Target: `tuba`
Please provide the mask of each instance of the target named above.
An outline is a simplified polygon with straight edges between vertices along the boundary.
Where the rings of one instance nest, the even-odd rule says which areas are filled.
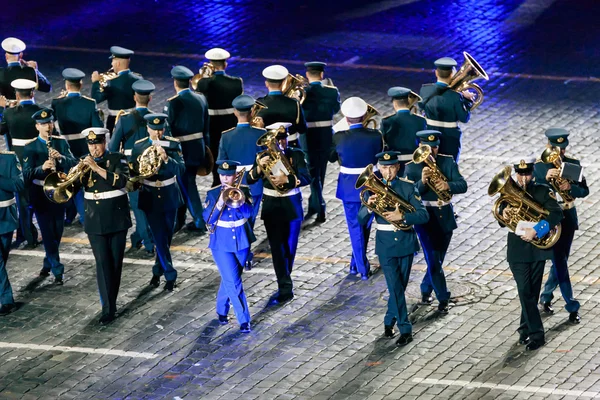
[[[264,128],[265,124],[264,125],[264,121],[261,116],[260,118],[258,115],[263,109],[268,109],[268,107],[264,104],[258,101],[255,101],[255,103],[252,108],[250,118],[250,124],[252,127],[259,128]]]
[[[63,204],[69,201],[76,192],[80,189],[83,182],[83,177],[89,172],[91,172],[91,168],[80,161],[77,165],[71,168],[67,174],[60,172],[51,172],[45,179],[43,185],[43,191],[47,198],[51,201],[58,204]]]
[[[209,62],[205,62],[201,68],[199,69],[199,73],[193,76],[191,80],[191,85],[194,90],[197,90],[198,85],[199,81],[205,78],[211,77],[214,73],[215,69],[213,64]]]
[[[493,196],[500,192],[500,196],[495,202],[492,209],[492,213],[496,220],[508,227],[513,233],[516,229],[519,221],[538,222],[550,214],[540,205],[524,190],[518,186],[511,176],[511,167],[506,165],[501,172],[494,176],[488,188],[488,195]],[[545,237],[534,239],[531,243],[536,247],[542,249],[547,249],[553,246],[559,240],[561,232],[561,225],[557,224]],[[510,214],[509,219],[504,218],[502,211],[506,207],[510,207]]]
[[[289,189],[285,189],[278,186],[271,180],[271,176],[284,174],[285,175],[294,175],[293,167],[285,154],[279,146],[276,139],[277,133],[284,129],[285,132],[285,128],[281,127],[279,129],[275,129],[268,131],[259,138],[256,142],[257,146],[266,147],[266,150],[259,152],[256,157],[257,162],[258,164],[260,159],[267,155],[271,158],[266,167],[261,167],[265,176],[269,181],[275,190],[282,194],[288,193]]]
[[[372,129],[377,129],[377,123],[374,117],[381,114],[371,105],[367,103],[367,111],[364,116],[362,123],[365,128],[369,128],[369,125],[372,124]],[[342,118],[341,120],[336,123],[333,127],[334,133],[340,131],[348,130],[349,126],[346,118]]]
[[[301,105],[306,97],[306,93],[305,89],[309,84],[307,79],[298,74],[294,75],[288,73],[288,75],[284,81],[282,88],[282,93],[287,97],[294,98],[298,100]]]
[[[118,73],[114,72],[114,68],[111,67],[107,72],[99,74],[99,78],[100,92],[103,92],[104,90],[108,85],[109,81],[118,77]]]
[[[394,191],[391,187],[383,183],[373,172],[373,165],[369,164],[358,178],[355,185],[356,190],[362,188],[360,195],[361,201],[367,208],[383,217],[383,212],[394,211],[397,206],[402,212],[407,213],[414,212],[415,208]],[[413,226],[404,224],[399,221],[390,221],[385,219],[396,228],[400,230],[410,230]],[[371,192],[377,195],[377,199],[373,205],[369,205],[365,199],[364,196],[367,191]]]
[[[215,232],[217,224],[220,219],[222,214],[225,209],[225,206],[235,209],[239,208],[246,202],[246,198],[243,192],[240,188],[246,169],[244,168],[237,172],[232,186],[230,187],[222,188],[219,197],[223,197],[225,205],[220,211],[217,218],[217,222],[213,224],[207,224],[206,227],[209,233],[212,234]],[[217,201],[209,214],[208,221],[210,221],[216,209]]]
[[[463,52],[465,59],[464,63],[452,78],[449,84],[449,88],[455,91],[460,92],[470,89],[474,90],[478,94],[471,109],[472,111],[484,101],[484,95],[483,91],[479,85],[472,83],[474,80],[481,79],[489,80],[489,77],[485,71],[473,57],[466,52]]]
[[[438,204],[441,206],[443,202],[450,202],[452,195],[449,190],[439,191],[436,189],[435,184],[440,181],[447,181],[447,177],[445,177],[439,169],[434,158],[433,159],[431,146],[422,143],[413,153],[412,161],[416,164],[423,163],[432,170],[432,174],[427,183],[428,187],[438,196]]]
[[[544,150],[541,156],[541,162],[548,164],[552,164],[556,168],[560,170],[562,163],[560,152],[560,148],[556,147],[549,147]],[[565,203],[571,203],[576,199],[567,191],[561,191],[559,188],[562,183],[568,180],[559,176],[559,177],[554,178],[549,182],[557,193],[558,193]]]
[[[140,188],[142,181],[157,174],[162,165],[163,161],[159,154],[157,146],[152,145],[145,149],[137,158],[137,160],[139,167],[138,175],[129,179],[126,185],[126,191],[132,192]]]

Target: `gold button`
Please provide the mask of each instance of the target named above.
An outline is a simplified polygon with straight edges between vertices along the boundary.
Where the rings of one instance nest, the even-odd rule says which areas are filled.
[[[99,192],[97,191],[99,190],[95,190],[95,193]]]
[[[237,237],[233,236],[233,240],[234,239]]]
[[[158,198],[161,198],[160,194],[159,196],[158,194]]]
[[[99,204],[99,201],[96,201],[96,204]]]
[[[398,241],[397,237],[396,239],[395,237],[395,241]]]

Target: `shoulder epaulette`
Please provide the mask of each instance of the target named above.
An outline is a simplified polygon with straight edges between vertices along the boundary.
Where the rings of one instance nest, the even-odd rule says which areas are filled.
[[[219,185],[214,186],[209,189],[208,191],[210,191],[217,188],[221,187],[222,185],[219,184]]]
[[[391,114],[383,117],[382,118],[382,119],[386,119],[394,116],[395,115],[397,114]]]
[[[30,139],[25,142],[25,146],[30,144],[37,140],[37,137]]]
[[[235,127],[233,127],[224,131],[222,131],[222,134],[226,133],[235,129]]]
[[[337,87],[332,85],[328,85],[322,84],[322,87],[329,88],[337,90],[339,89]]]
[[[410,162],[409,160],[406,164],[405,162],[405,166],[410,164],[414,164],[413,163],[412,159]]]
[[[135,144],[140,143],[144,141],[149,139],[149,137],[145,137],[141,139],[140,139],[135,142]]]
[[[414,113],[409,114],[420,118],[424,120],[426,120],[426,118],[424,116]]]
[[[452,155],[443,154],[439,153],[436,155],[450,158],[454,158],[453,157]]]
[[[90,97],[83,95],[81,97],[94,102],[95,104],[96,100]]]
[[[261,131],[265,131],[266,133],[267,129],[259,127],[255,127],[251,126],[251,128],[256,129]]]
[[[57,139],[66,140],[65,137],[61,136],[52,135],[52,137],[51,135],[52,139]]]
[[[180,140],[179,139],[171,136],[164,136],[163,138],[174,142],[178,142],[179,144]]]
[[[8,151],[2,150],[1,152],[0,150],[0,154],[17,154],[13,151]]]
[[[564,158],[568,158],[570,159],[579,161],[578,159],[570,155],[565,154],[564,157]]]
[[[542,160],[540,159],[538,159],[534,162],[537,164],[538,163],[542,163]]]
[[[139,77],[143,78],[142,74],[136,72],[130,71],[130,73],[136,76],[140,76]]]
[[[167,101],[170,101],[178,97],[180,95],[178,94],[175,95],[167,99]]]
[[[407,178],[401,177],[398,178],[398,179],[405,182],[412,184],[416,183],[415,182]]]

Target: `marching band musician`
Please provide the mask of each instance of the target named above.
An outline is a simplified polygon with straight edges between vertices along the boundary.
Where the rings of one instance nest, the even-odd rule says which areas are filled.
[[[256,100],[268,107],[259,111],[258,116],[263,118],[265,126],[280,122],[287,122],[292,123],[289,130],[288,145],[291,147],[299,147],[299,135],[306,133],[307,128],[304,113],[302,107],[297,99],[284,96],[282,90],[284,82],[288,75],[288,70],[284,66],[278,65],[272,65],[263,70],[262,75],[266,79],[265,85],[269,91],[266,96],[259,98]]]
[[[103,127],[104,125],[100,117],[95,100],[86,96],[81,96],[82,81],[86,74],[76,68],[67,68],[62,71],[62,75],[65,80],[65,84],[66,94],[52,100],[51,107],[54,110],[56,130],[68,141],[70,149],[75,158],[79,159],[88,154],[89,154],[88,145],[86,139],[82,134],[83,130],[90,127]],[[78,212],[81,225],[84,225],[84,217],[85,213],[84,206],[83,191],[78,191],[68,203],[66,209],[66,219],[65,224],[69,226]]]
[[[269,130],[278,130],[276,136],[277,144],[289,161],[294,171],[288,171],[289,175],[281,174],[270,176],[273,181],[284,193],[279,192],[265,175],[265,170],[271,158],[268,154],[255,161],[246,181],[251,185],[262,179],[263,183],[263,203],[261,217],[264,223],[268,238],[278,285],[278,291],[271,299],[271,304],[281,304],[294,298],[293,283],[291,277],[303,216],[301,186],[309,185],[310,179],[306,164],[303,151],[296,148],[288,147],[287,141],[288,133],[287,129],[292,125],[288,122],[279,122],[265,127]]]
[[[24,79],[34,81],[36,84],[35,89],[44,92],[50,92],[52,88],[50,81],[38,70],[37,62],[33,61],[25,61],[22,59],[24,50],[26,49],[25,43],[19,39],[10,36],[2,41],[1,46],[5,53],[5,58],[8,65],[4,68],[0,68],[0,95],[5,97],[10,100],[16,99],[15,88],[10,84],[17,79]]]
[[[133,169],[132,176],[140,173],[140,163],[138,158],[149,146],[156,146],[162,162],[157,174],[144,180],[140,189],[138,206],[145,213],[156,249],[156,259],[153,268],[153,276],[149,285],[159,288],[160,284],[160,278],[163,274],[166,280],[164,290],[173,291],[176,285],[177,272],[173,267],[170,251],[170,246],[174,231],[174,227],[177,210],[184,202],[177,182],[179,177],[183,175],[185,167],[180,143],[177,139],[164,135],[167,114],[148,114],[144,116],[147,123],[149,136],[141,139],[136,142],[132,151]]]
[[[249,309],[244,291],[241,277],[243,268],[249,255],[251,243],[256,240],[250,225],[250,220],[253,214],[252,198],[248,186],[240,186],[239,190],[244,194],[245,201],[240,207],[234,208],[227,205],[223,197],[224,190],[233,186],[236,179],[236,169],[240,166],[240,162],[229,160],[219,160],[217,162],[221,185],[214,187],[208,191],[204,208],[204,218],[214,230],[209,230],[210,236],[209,246],[221,276],[221,283],[217,294],[216,307],[219,322],[223,325],[227,324],[230,305],[232,303],[242,334],[251,332]]]
[[[108,150],[113,153],[118,152],[122,152],[127,158],[130,165],[133,161],[132,152],[135,142],[143,138],[148,136],[147,124],[144,116],[153,112],[147,108],[152,98],[152,94],[155,89],[155,85],[150,81],[141,79],[134,82],[132,86],[134,93],[135,109],[130,112],[123,111],[117,119],[113,133],[108,144]],[[146,255],[154,255],[154,247],[145,213],[138,207],[139,191],[128,192],[131,207],[136,221],[135,231],[131,235],[131,244],[133,248],[140,249],[143,245]]]
[[[185,162],[185,170],[182,175],[178,176],[179,186],[183,196],[184,203],[177,213],[175,232],[179,231],[185,224],[186,214],[188,208],[192,217],[192,222],[185,226],[188,230],[202,234],[206,233],[206,224],[202,216],[203,209],[196,182],[196,177],[198,170],[201,166],[208,166],[208,157],[205,144],[209,142],[209,121],[208,106],[205,96],[190,90],[190,80],[194,75],[192,71],[182,66],[175,66],[171,71],[171,75],[174,81],[174,87],[178,94],[168,99],[164,111],[168,116],[168,126],[170,130],[170,135],[178,140],[183,151],[183,158]]]
[[[111,69],[117,77],[107,80],[106,87],[101,87],[100,80],[100,75],[98,71],[94,71],[91,78],[92,82],[91,96],[99,104],[106,100],[108,104],[108,117],[106,123],[106,127],[111,133],[115,125],[116,116],[120,110],[129,110],[135,107],[134,96],[132,85],[135,81],[142,79],[141,75],[130,71],[130,58],[135,53],[131,50],[118,46],[112,46],[110,49]]]
[[[569,314],[569,321],[577,325],[581,319],[578,312],[580,307],[579,303],[574,297],[568,270],[568,259],[575,232],[579,228],[577,213],[574,202],[568,202],[557,193],[558,202],[563,211],[564,218],[561,222],[562,231],[559,240],[552,248],[552,266],[540,297],[540,302],[543,306],[543,311],[551,315],[554,311],[551,305],[553,297],[552,293],[558,285],[565,302],[565,308]],[[569,143],[569,132],[559,127],[546,130],[545,134],[548,139],[548,146],[560,147],[560,156],[563,162],[580,165],[580,161],[565,155],[565,151]],[[548,184],[549,180],[556,178],[559,174],[559,170],[553,165],[537,161],[534,166],[534,174],[535,182],[541,184]],[[580,182],[564,180],[560,188],[575,198],[583,198],[589,195],[589,190],[584,176]]]
[[[550,213],[532,228],[525,228],[525,235],[519,236],[512,232],[508,232],[507,245],[507,260],[516,282],[521,306],[521,316],[519,330],[519,344],[526,344],[526,350],[535,350],[545,344],[545,338],[543,325],[537,303],[540,294],[545,263],[547,259],[552,259],[552,249],[543,250],[536,247],[530,242],[534,239],[543,237],[560,222],[563,217],[561,209],[556,200],[555,196],[547,185],[535,183],[533,179],[533,173],[535,158],[527,161],[523,160],[514,165],[518,185],[530,195],[534,200]],[[509,219],[509,207],[506,207],[501,211],[505,219]]]
[[[305,89],[306,97],[302,105],[307,122],[307,133],[300,138],[307,156],[307,162],[311,179],[311,192],[308,202],[307,218],[315,214],[317,215],[316,222],[323,223],[326,219],[325,209],[326,205],[322,192],[325,179],[329,153],[332,141],[332,119],[335,114],[340,111],[340,93],[336,87],[322,84],[326,63],[313,61],[305,63],[306,75],[310,85]]]
[[[214,156],[219,152],[219,145],[222,132],[226,131],[236,126],[236,119],[234,115],[234,110],[231,106],[233,100],[238,96],[243,94],[243,82],[242,78],[228,75],[225,71],[228,65],[227,61],[230,57],[230,53],[226,50],[221,48],[212,48],[205,53],[205,58],[209,60],[215,70],[210,77],[201,79],[197,84],[196,91],[204,94],[208,103],[210,120],[210,141],[209,146]],[[213,178],[212,186],[216,186],[220,184],[218,171],[215,167],[212,172]]]
[[[383,142],[381,133],[377,130],[364,127],[362,123],[368,108],[366,102],[358,97],[352,97],[345,100],[340,107],[350,127],[347,131],[338,131],[333,136],[329,158],[330,162],[340,161],[340,167],[336,195],[343,203],[352,249],[352,254],[349,273],[353,275],[360,273],[363,280],[368,280],[372,274],[366,255],[366,250],[369,237],[372,218],[363,224],[359,224],[357,217],[361,206],[360,191],[355,188],[356,181],[367,165],[377,163],[376,155],[383,150]]]
[[[427,129],[440,131],[442,135],[440,139],[440,153],[452,156],[457,163],[460,155],[462,132],[457,122],[467,123],[470,118],[470,111],[476,95],[468,91],[460,93],[449,89],[449,85],[456,70],[457,62],[449,57],[444,57],[433,62],[436,68],[435,73],[437,79],[436,83],[426,84],[421,87],[420,95],[422,99],[419,105],[426,115]]]
[[[18,220],[15,194],[24,190],[24,181],[21,166],[18,158],[14,152],[6,151],[0,151],[0,306],[0,316],[4,316],[10,313],[15,307],[12,288],[8,276],[6,267],[12,239],[14,230],[18,228]]]
[[[399,175],[403,175],[406,162],[411,161],[413,152],[417,149],[419,140],[415,133],[426,129],[426,120],[419,115],[412,113],[409,107],[409,96],[417,95],[408,88],[400,87],[392,87],[387,92],[388,96],[392,98],[392,105],[396,113],[381,119],[381,129],[386,148],[390,150],[400,152],[399,159],[400,170]]]
[[[427,270],[421,284],[422,303],[431,304],[433,300],[430,294],[434,291],[439,302],[438,309],[439,313],[444,315],[449,312],[449,305],[450,293],[447,288],[444,272],[442,267],[454,230],[457,226],[452,203],[440,200],[437,194],[428,185],[428,181],[432,176],[433,170],[423,162],[416,164],[411,161],[405,165],[405,177],[415,182],[419,191],[423,198],[423,203],[429,214],[429,221],[423,225],[416,225],[415,229],[422,245],[427,265]],[[435,188],[439,191],[448,191],[452,195],[465,193],[467,189],[467,183],[460,173],[457,164],[450,155],[440,154],[439,149],[441,132],[432,130],[425,130],[417,132],[421,144],[429,145],[437,167],[447,180],[439,179],[435,184]]]
[[[54,118],[52,109],[44,108],[33,115],[39,135],[38,137],[25,146],[23,157],[24,167],[24,176],[30,185],[29,192],[32,206],[41,231],[44,248],[46,255],[43,262],[43,267],[39,273],[40,277],[47,277],[51,271],[55,278],[54,283],[58,285],[63,285],[64,265],[60,262],[59,247],[64,228],[65,204],[57,204],[46,197],[43,188],[45,178],[53,171],[67,173],[77,162],[70,150],[68,143],[63,137],[50,135],[54,128]]]
[[[129,178],[129,171],[126,157],[120,153],[114,153],[106,150],[106,135],[110,132],[104,128],[88,128],[81,133],[87,138],[89,153],[83,160],[84,165],[90,168],[90,173],[83,176],[83,188],[85,200],[86,220],[85,231],[88,236],[96,262],[97,283],[102,307],[102,315],[98,321],[102,324],[107,324],[116,318],[116,302],[120,285],[123,260],[126,242],[127,230],[132,226],[125,186]]]

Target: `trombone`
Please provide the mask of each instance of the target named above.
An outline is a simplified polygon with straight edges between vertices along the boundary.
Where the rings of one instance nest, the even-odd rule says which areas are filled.
[[[224,205],[218,213],[217,220],[214,224],[207,223],[206,228],[211,235],[215,232],[217,225],[226,207],[236,209],[241,207],[246,202],[246,197],[240,188],[246,169],[245,167],[236,173],[234,180],[233,185],[229,187],[223,187],[208,217],[207,221],[211,220],[219,202],[218,199],[222,197],[224,202]]]

